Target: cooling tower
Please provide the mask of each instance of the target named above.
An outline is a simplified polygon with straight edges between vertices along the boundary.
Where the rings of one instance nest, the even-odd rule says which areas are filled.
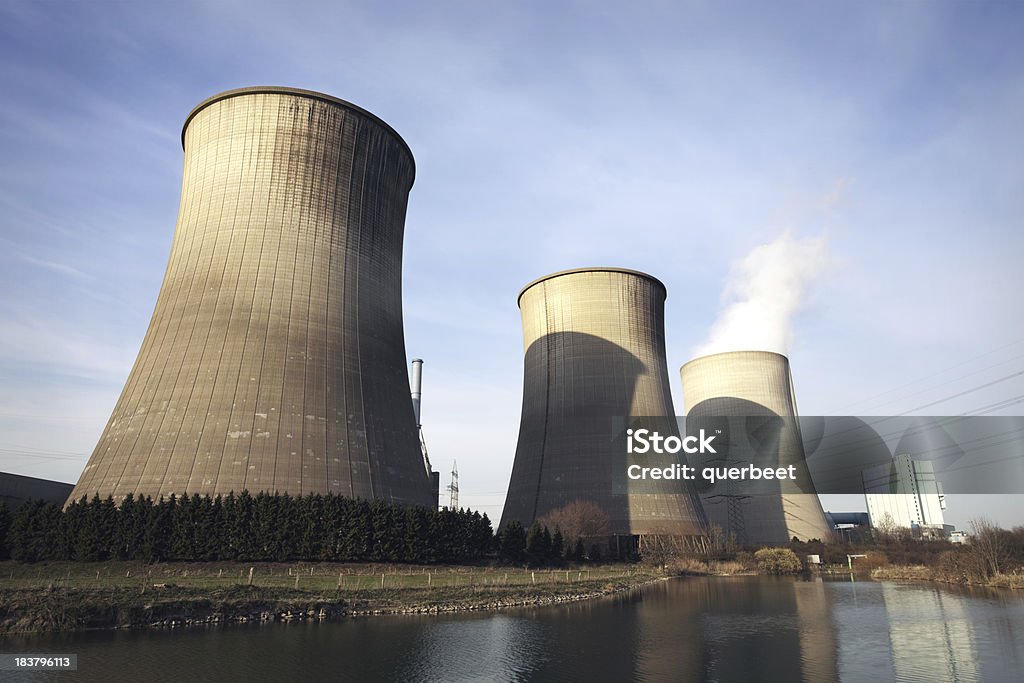
[[[114,495],[226,494],[230,492],[328,493],[409,504],[437,505],[430,478],[424,467],[408,388],[401,302],[401,259],[407,198],[414,179],[414,161],[408,146],[389,125],[357,106],[323,94],[287,88],[257,87],[228,91],[205,100],[190,113],[183,128],[184,167],[181,200],[168,266],[141,349],[112,415],[71,497]]]
[[[525,526],[572,501],[589,501],[598,505],[608,518],[610,537],[677,536],[693,539],[704,534],[705,518],[695,491],[682,482],[666,482],[658,488],[640,487],[626,477],[623,417],[648,416],[673,418],[674,414],[667,369],[664,336],[664,304],[667,292],[661,282],[646,274],[618,268],[585,268],[552,274],[527,285],[518,296],[524,331],[524,393],[519,439],[501,525],[517,520]],[[675,429],[675,419],[667,419],[671,429]]]
[[[681,370],[688,433],[699,427],[722,430],[718,453],[698,459],[698,466],[743,465],[794,467],[797,478],[793,483],[762,482],[753,495],[746,485],[730,482],[704,486],[701,495],[709,522],[732,534],[743,544],[785,544],[793,538],[830,540],[832,535],[806,466],[788,358],[780,354],[761,351],[738,351],[704,356],[686,363]],[[776,491],[764,493],[766,487]]]

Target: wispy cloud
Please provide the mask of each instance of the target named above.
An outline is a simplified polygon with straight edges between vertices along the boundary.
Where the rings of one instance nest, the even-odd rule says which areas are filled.
[[[77,268],[65,263],[41,259],[21,253],[17,257],[22,261],[32,265],[76,278],[90,281],[93,277]]]

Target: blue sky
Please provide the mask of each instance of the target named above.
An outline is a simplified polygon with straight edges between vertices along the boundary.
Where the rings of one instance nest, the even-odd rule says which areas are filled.
[[[524,283],[553,270],[589,265],[615,265],[648,271],[667,283],[667,352],[678,411],[682,407],[677,368],[705,343],[747,254],[782,235],[824,242],[820,265],[807,275],[789,332],[797,395],[803,414],[884,414],[905,412],[1021,371],[1024,355],[1020,294],[1024,289],[1024,135],[1024,7],[1014,2],[772,3],[668,2],[607,3],[461,2],[414,3],[114,2],[7,2],[0,4],[0,376],[0,470],[74,481],[103,428],[144,336],[169,252],[181,181],[180,126],[196,102],[227,88],[268,83],[320,90],[364,106],[391,124],[413,148],[418,171],[407,218],[404,284],[407,351],[425,358],[424,424],[435,465],[444,472],[459,461],[463,501],[498,518],[515,449],[520,408],[522,339],[515,294]],[[928,414],[960,414],[1024,395],[1024,378],[1016,377],[931,407]],[[951,498],[948,518],[958,524],[985,513],[1007,524],[1024,524],[1024,507],[1011,499]]]

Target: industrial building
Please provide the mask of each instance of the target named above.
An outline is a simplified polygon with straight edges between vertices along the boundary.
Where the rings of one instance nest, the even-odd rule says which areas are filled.
[[[687,421],[686,429],[689,434],[699,425],[722,430],[722,442],[726,447],[696,459],[699,466],[743,466],[755,463],[760,466],[794,466],[795,478],[792,482],[763,482],[755,489],[732,481],[702,487],[701,497],[709,521],[742,544],[785,544],[795,537],[801,540],[832,540],[832,534],[807,469],[788,357],[765,351],[735,351],[699,357],[682,366],[681,375]]]
[[[666,359],[664,333],[665,286],[648,274],[619,268],[594,267],[557,272],[529,283],[519,294],[525,349],[523,400],[519,438],[501,525],[517,520],[525,526],[575,500],[595,503],[607,516],[612,551],[623,552],[623,545],[668,538],[682,539],[684,543],[699,543],[705,533],[705,519],[698,497],[689,482],[667,481],[654,486],[627,479],[622,432],[626,420],[639,415],[665,419],[666,428],[676,430]]]
[[[408,504],[437,505],[437,481],[425,465],[409,390],[402,317],[401,274],[405,212],[415,172],[412,151],[395,131],[376,116],[348,102],[316,92],[276,87],[256,87],[227,91],[203,101],[188,116],[183,127],[184,169],[179,213],[166,272],[143,344],[116,406],[71,496],[157,496],[238,492],[329,493]]]
[[[889,463],[876,466],[863,471],[864,490],[871,526],[876,529],[894,531],[898,529],[908,529],[923,537],[947,537],[954,527],[944,524],[943,511],[947,508],[941,484],[936,479],[932,462],[925,460],[915,460],[909,454],[901,453]]]
[[[826,521],[836,534],[846,542],[858,542],[869,539],[870,523],[869,515],[865,512],[825,512]]]
[[[7,506],[9,510],[16,510],[28,501],[41,500],[50,503],[63,504],[72,490],[73,484],[4,472],[0,472],[0,502]]]

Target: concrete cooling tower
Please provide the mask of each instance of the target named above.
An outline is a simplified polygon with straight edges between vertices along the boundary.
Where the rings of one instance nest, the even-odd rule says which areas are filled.
[[[746,544],[785,544],[793,538],[830,540],[832,535],[807,469],[798,421],[789,362],[782,354],[760,351],[740,351],[709,355],[692,360],[681,368],[688,434],[699,428],[722,432],[717,453],[698,457],[697,466],[753,465],[776,467],[794,466],[796,479],[793,483],[765,482],[754,488],[738,482],[724,482],[702,486],[701,496],[709,522],[736,536],[737,541]]]
[[[622,550],[622,543],[643,542],[643,536],[674,536],[698,542],[705,532],[705,519],[696,492],[684,482],[666,482],[658,488],[642,487],[626,478],[623,418],[639,416],[674,417],[666,360],[664,334],[664,304],[667,292],[661,282],[646,274],[618,268],[585,268],[554,273],[528,284],[519,295],[524,332],[524,393],[519,439],[501,525],[517,520],[527,527],[535,520],[574,501],[594,502],[608,517],[609,535]],[[671,429],[675,429],[675,419],[667,419]]]
[[[225,494],[235,492],[328,493],[409,504],[436,505],[436,490],[423,462],[409,392],[401,304],[402,245],[407,198],[414,179],[414,160],[407,145],[392,128],[370,113],[343,100],[310,91],[273,87],[232,90],[207,99],[190,112],[183,129],[184,167],[180,206],[170,257],[153,316],[127,383],[71,498],[113,495]]]

